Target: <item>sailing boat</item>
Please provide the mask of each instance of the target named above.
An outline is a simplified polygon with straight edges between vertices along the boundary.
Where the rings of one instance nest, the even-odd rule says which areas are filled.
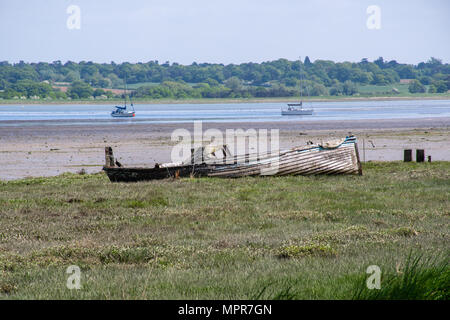
[[[281,114],[284,115],[312,115],[313,113],[313,109],[304,109],[303,107],[302,94],[302,82],[301,63],[301,59],[299,59],[300,65],[300,102],[298,103],[289,103],[287,104],[288,108],[285,110],[282,109]]]
[[[111,112],[111,116],[114,117],[134,117],[135,115],[135,110],[130,96],[130,105],[132,109],[132,112],[131,110],[127,110],[126,100],[127,92],[127,88],[126,79],[125,77],[125,82],[124,101],[124,106],[115,106],[116,109]]]

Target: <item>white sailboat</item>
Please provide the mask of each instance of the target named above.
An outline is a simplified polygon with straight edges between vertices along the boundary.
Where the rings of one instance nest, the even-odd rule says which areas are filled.
[[[298,103],[288,103],[287,105],[287,109],[282,108],[281,113],[283,115],[312,115],[313,113],[313,109],[311,108],[303,108],[302,93],[302,82],[301,63],[301,59],[299,59],[300,65],[300,102]]]
[[[123,106],[115,106],[116,110],[114,110],[111,112],[111,116],[114,117],[134,117],[135,115],[135,110],[133,109],[132,111],[126,110],[126,106],[122,107]],[[132,107],[134,106],[132,105],[131,105]]]
[[[115,106],[116,109],[111,112],[111,116],[114,117],[135,117],[135,110],[130,96],[130,105],[132,109],[133,110],[127,110],[126,98],[127,94],[127,89],[126,80],[125,78],[125,83],[124,102],[124,106]]]

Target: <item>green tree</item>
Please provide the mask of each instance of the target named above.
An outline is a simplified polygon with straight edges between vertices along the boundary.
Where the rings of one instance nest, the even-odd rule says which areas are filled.
[[[437,81],[435,84],[436,88],[436,92],[439,93],[443,93],[447,92],[447,85],[445,81],[441,80],[442,81]]]
[[[436,93],[437,91],[436,86],[433,84],[431,84],[428,89],[428,93]]]
[[[308,67],[312,64],[308,56],[306,56],[304,60],[304,63],[305,67]]]
[[[96,89],[94,90],[92,95],[95,97],[97,97],[105,94],[105,90],[101,89]]]
[[[205,81],[205,83],[210,84],[208,85],[212,87],[216,86],[219,86],[219,82],[216,80],[211,78],[207,78]]]
[[[381,69],[383,69],[385,64],[383,58],[384,57],[380,57],[373,62]]]
[[[329,91],[330,95],[335,96],[342,95],[344,90],[343,88],[343,84],[336,80],[333,85],[330,89]]]
[[[66,99],[67,97],[66,93],[63,92],[58,89],[56,90],[54,90],[54,97],[58,99]]]
[[[372,84],[379,85],[384,85],[388,84],[388,82],[385,77],[384,74],[380,73],[375,73],[373,76]]]
[[[68,82],[72,82],[75,81],[80,80],[80,73],[77,71],[76,71],[73,70],[68,72],[64,79],[64,81]]]
[[[231,77],[225,81],[225,86],[233,91],[237,91],[241,89],[242,87],[242,82],[239,78],[235,77]]]
[[[428,76],[420,76],[418,80],[424,85],[430,85],[432,81],[432,78]]]
[[[326,87],[324,85],[315,83],[317,84],[314,84],[311,90],[310,94],[313,96],[319,96],[328,95],[328,91]]]
[[[18,92],[21,96],[25,96],[29,98],[34,96],[43,97],[48,97],[54,94],[52,87],[48,83],[42,82],[36,82],[29,80],[20,80],[11,86],[14,91]]]
[[[352,81],[348,80],[344,82],[342,90],[343,94],[348,95],[352,95],[357,93],[358,91],[357,87],[356,86]]]
[[[408,89],[410,93],[424,93],[426,90],[425,86],[421,84],[418,80],[413,80],[409,85]]]
[[[93,90],[91,86],[87,83],[83,81],[79,80],[80,81],[74,81],[70,86],[67,91],[67,94],[70,98],[75,99],[84,99],[88,98],[92,96],[94,91]]]

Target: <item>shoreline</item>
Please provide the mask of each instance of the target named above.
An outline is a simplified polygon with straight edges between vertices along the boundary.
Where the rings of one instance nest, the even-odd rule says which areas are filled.
[[[298,101],[299,97],[279,97],[275,98],[240,98],[236,99],[230,98],[213,98],[209,99],[205,98],[199,99],[162,99],[158,100],[152,99],[135,100],[133,104],[218,104],[247,103],[278,103]],[[380,96],[366,97],[362,96],[356,97],[321,97],[305,99],[304,102],[338,102],[367,101],[388,101],[411,100],[450,100],[450,94],[444,94],[446,95],[426,96]],[[90,105],[101,105],[120,104],[124,101],[115,99],[113,100],[44,100],[0,100],[0,106],[5,105]]]
[[[341,131],[362,130],[361,133],[377,130],[392,130],[396,131],[429,129],[450,130],[450,117],[430,117],[428,118],[371,119],[343,120],[310,120],[302,122],[285,120],[275,121],[210,121],[202,122],[203,131],[211,128],[220,130],[233,129],[279,129],[280,132],[297,130],[308,131]],[[96,120],[88,119],[76,120],[69,119],[65,120],[8,120],[0,121],[0,142],[4,142],[10,132],[14,132],[18,130],[34,132],[45,132],[49,135],[56,134],[61,131],[67,132],[70,131],[73,135],[84,132],[103,132],[107,133],[114,131],[119,134],[127,135],[127,131],[136,131],[140,130],[144,133],[152,134],[156,132],[170,136],[173,131],[179,128],[186,128],[189,130],[193,128],[194,120],[175,122],[149,122],[144,119],[130,123],[115,122],[112,120]]]
[[[202,121],[203,127],[209,128],[213,127],[226,128],[278,128],[281,130],[289,128],[304,128],[304,130],[335,130],[339,128],[358,129],[400,129],[404,128],[411,129],[418,129],[428,127],[450,129],[450,117],[424,117],[422,118],[371,119],[364,119],[344,120],[340,119],[332,120],[309,120],[302,122],[292,120],[268,121],[248,121],[244,120],[240,121]],[[168,122],[149,122],[148,119],[133,119],[133,123],[125,122],[116,122],[112,119],[59,119],[57,120],[0,120],[0,133],[4,130],[10,130],[13,128],[23,129],[30,128],[49,128],[64,128],[68,127],[75,128],[104,128],[108,130],[108,125],[114,125],[114,128],[131,126],[133,130],[138,127],[145,128],[149,127],[154,128],[159,132],[166,132],[181,127],[192,126],[195,120],[178,121]],[[26,126],[19,126],[22,124],[26,124]]]

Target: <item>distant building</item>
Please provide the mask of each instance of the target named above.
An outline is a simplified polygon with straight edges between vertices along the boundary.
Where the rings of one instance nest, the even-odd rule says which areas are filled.
[[[408,84],[412,82],[412,81],[416,79],[400,79],[400,84]]]

